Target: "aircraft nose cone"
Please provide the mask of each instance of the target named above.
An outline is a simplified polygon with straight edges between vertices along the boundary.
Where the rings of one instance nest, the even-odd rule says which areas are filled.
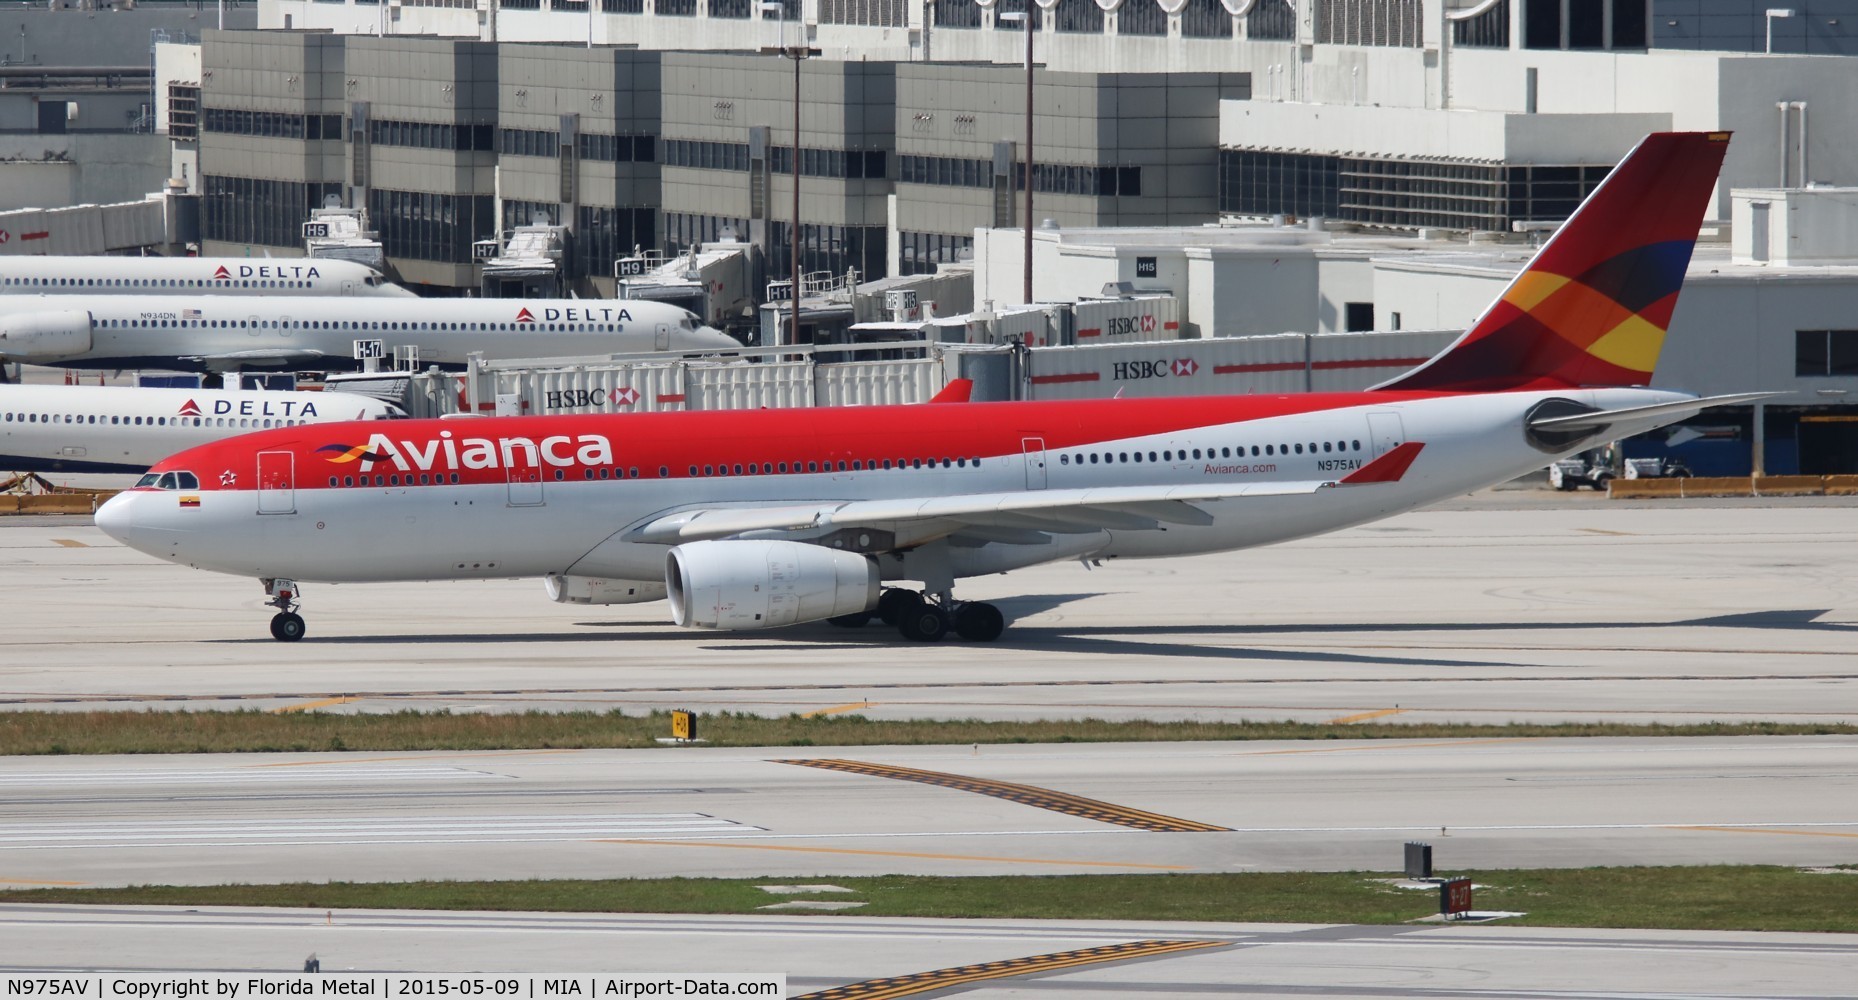
[[[94,522],[97,527],[114,540],[131,547],[136,547],[134,539],[136,534],[133,510],[137,497],[131,493],[120,493],[104,503],[95,513]]]
[[[700,326],[696,331],[699,337],[708,341],[700,346],[708,349],[727,350],[738,349],[742,347],[742,343],[723,331],[707,326]]]

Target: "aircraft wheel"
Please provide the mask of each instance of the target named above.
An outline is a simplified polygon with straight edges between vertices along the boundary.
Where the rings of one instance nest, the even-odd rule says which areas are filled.
[[[963,603],[954,614],[953,629],[962,639],[975,642],[993,642],[1003,634],[1005,623],[1002,613],[993,605],[979,602]]]
[[[905,638],[918,642],[937,642],[944,638],[949,630],[949,620],[939,608],[924,604],[902,618],[899,623],[899,630]]]
[[[860,628],[868,624],[873,616],[873,612],[868,610],[844,615],[836,616],[827,619],[828,623],[834,626],[842,628]]]
[[[883,591],[875,610],[878,617],[886,625],[899,626],[906,615],[922,607],[924,603],[921,595],[916,592],[900,588],[890,588]]]
[[[286,642],[293,642],[301,639],[305,631],[304,619],[298,614],[291,612],[280,612],[273,617],[270,624],[271,633],[275,640]]]

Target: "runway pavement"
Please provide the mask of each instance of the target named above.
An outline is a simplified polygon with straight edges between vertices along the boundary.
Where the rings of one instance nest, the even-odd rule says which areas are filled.
[[[1565,930],[1469,926],[1381,927],[987,920],[951,921],[825,917],[715,917],[561,914],[40,907],[0,906],[1,972],[98,969],[133,972],[294,971],[314,952],[326,970],[536,972],[785,972],[791,996],[890,977],[1086,950],[1105,952],[1138,942],[1172,940],[1207,945],[1151,957],[1039,971],[1038,963],[1018,963],[1021,973],[979,983],[959,994],[979,1000],[1012,997],[1341,997],[1380,1000],[1531,1000],[1602,997],[1819,998],[1852,995],[1851,956],[1858,951],[1858,935]]]
[[[1399,870],[1406,840],[1432,842],[1439,870],[1737,863],[1819,866],[1858,860],[1858,736],[1792,738],[1394,741],[732,750],[725,749],[65,758],[0,758],[0,886],[558,877],[928,875],[1280,870]]]
[[[315,708],[326,711],[694,708],[764,713],[856,711],[876,717],[1259,719],[1436,721],[1713,720],[1858,721],[1857,498],[1631,505],[1583,495],[1498,491],[1353,530],[1270,548],[1168,561],[1113,563],[1091,572],[1072,562],[961,583],[961,596],[997,601],[1013,621],[1004,641],[990,646],[905,644],[889,629],[842,630],[819,624],[760,633],[704,633],[671,627],[664,605],[592,607],[550,604],[536,580],[305,587],[308,639],[288,646],[269,639],[258,583],[165,564],[118,546],[81,519],[0,519],[0,601],[8,644],[0,668],[0,708]]]

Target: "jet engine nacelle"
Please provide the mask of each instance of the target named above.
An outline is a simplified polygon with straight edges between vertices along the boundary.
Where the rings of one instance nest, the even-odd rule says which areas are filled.
[[[81,356],[92,349],[92,322],[89,312],[80,310],[48,310],[0,316],[0,357],[16,361],[46,362]]]
[[[675,623],[684,627],[734,630],[772,627],[820,620],[875,608],[881,588],[877,562],[866,556],[798,542],[767,540],[699,541],[671,548],[667,558],[666,582]]]
[[[545,587],[551,599],[559,603],[594,605],[645,603],[664,599],[667,595],[666,585],[658,582],[551,574],[544,578]]]

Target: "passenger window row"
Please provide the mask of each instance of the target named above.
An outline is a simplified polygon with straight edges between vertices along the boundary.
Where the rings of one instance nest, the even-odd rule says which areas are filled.
[[[138,279],[116,278],[24,278],[4,278],[4,286],[22,288],[67,287],[99,287],[144,288],[148,287],[220,289],[229,287],[308,288],[312,283],[306,280],[287,279]]]
[[[51,414],[7,412],[0,416],[0,422],[12,422],[32,424],[69,424],[139,426],[212,427],[231,428],[264,429],[304,425],[308,420],[282,418],[178,416],[131,416],[87,414]]]
[[[1235,447],[1181,449],[1177,450],[1089,453],[1060,454],[1060,465],[1173,462],[1177,461],[1246,458],[1247,446]],[[1358,440],[1328,442],[1310,442],[1306,447],[1304,443],[1248,446],[1250,457],[1304,454],[1361,452],[1363,444]]]

